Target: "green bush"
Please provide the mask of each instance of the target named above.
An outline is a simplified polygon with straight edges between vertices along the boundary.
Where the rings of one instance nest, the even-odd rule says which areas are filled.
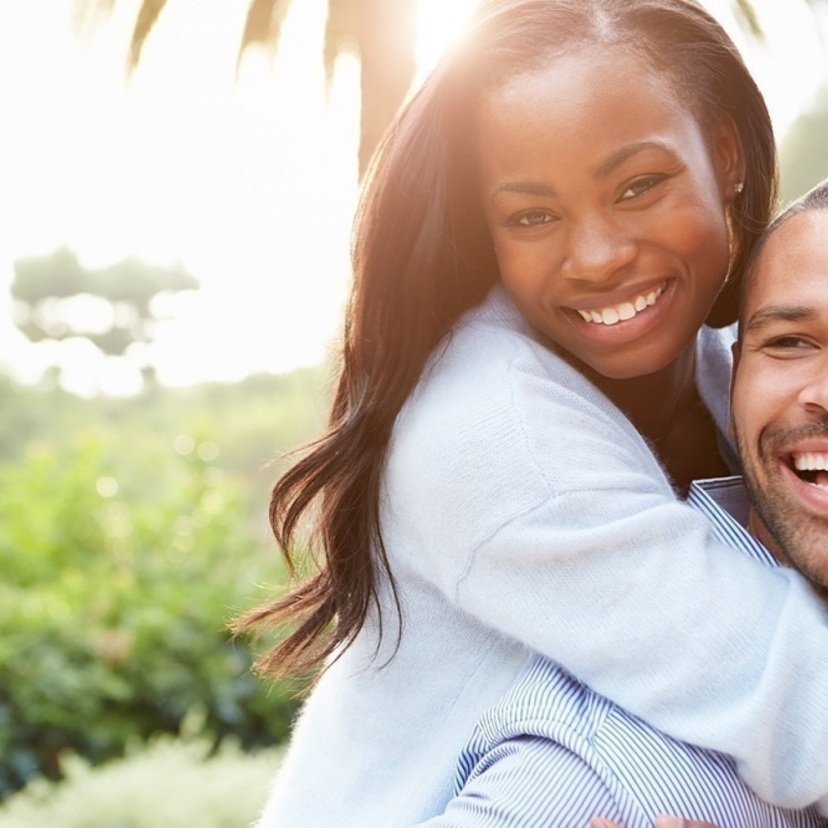
[[[214,754],[210,740],[204,737],[176,739],[166,736],[154,740],[149,746],[129,749],[127,758],[110,762],[97,768],[76,757],[66,757],[62,762],[65,779],[57,784],[38,779],[0,805],[0,828],[42,828],[49,825],[64,828],[240,828],[252,824],[262,807],[279,758],[275,749],[260,751],[254,754],[244,753],[234,742],[224,742]]]
[[[206,729],[217,740],[232,733],[245,748],[276,743],[285,736],[294,706],[293,693],[286,687],[265,688],[249,671],[251,656],[246,643],[232,644],[224,626],[231,616],[261,599],[251,589],[275,558],[272,547],[262,551],[251,533],[248,508],[239,485],[213,464],[214,448],[192,437],[180,440],[162,456],[157,451],[142,459],[141,445],[120,446],[89,435],[76,437],[66,449],[32,445],[21,459],[0,468],[0,681],[0,795],[36,776],[57,777],[61,753],[72,751],[95,763],[122,754],[129,741],[161,732],[178,732],[186,713],[195,707],[204,711]]]

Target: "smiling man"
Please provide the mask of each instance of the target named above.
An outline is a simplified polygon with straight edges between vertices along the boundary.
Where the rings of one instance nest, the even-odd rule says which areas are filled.
[[[585,826],[596,814],[613,821],[595,820],[593,825],[649,828],[658,814],[670,813],[720,826],[828,826],[828,820],[811,808],[777,808],[757,797],[740,778],[732,758],[670,738],[589,689],[551,661],[537,655],[497,706],[481,719],[457,765],[457,794],[443,815],[426,823],[431,826]],[[744,289],[732,393],[732,426],[745,475],[692,483],[688,503],[708,516],[717,538],[770,567],[796,567],[823,598],[828,597],[828,180],[780,215],[767,230],[754,254]],[[788,760],[775,758],[779,776],[786,774]],[[688,635],[687,658],[692,658],[692,639]],[[675,577],[681,577],[681,563],[677,560]]]
[[[801,571],[824,596],[828,598],[828,183],[822,184],[780,216],[766,233],[745,287],[732,397],[732,422],[751,504],[748,528],[780,561]]]

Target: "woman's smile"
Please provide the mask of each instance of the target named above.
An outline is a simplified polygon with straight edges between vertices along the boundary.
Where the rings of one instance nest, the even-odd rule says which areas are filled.
[[[583,307],[573,306],[574,310],[588,323],[600,324],[612,326],[634,318],[649,308],[654,306],[667,287],[666,280],[653,289],[639,289],[635,291],[630,291],[629,297],[620,303],[602,306],[589,306]]]

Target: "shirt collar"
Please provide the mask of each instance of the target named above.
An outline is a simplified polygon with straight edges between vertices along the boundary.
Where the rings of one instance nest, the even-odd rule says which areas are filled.
[[[687,500],[688,504],[704,514],[712,523],[714,535],[719,541],[736,548],[772,567],[782,566],[778,559],[747,531],[747,525],[750,506],[742,478],[738,476],[692,481]]]

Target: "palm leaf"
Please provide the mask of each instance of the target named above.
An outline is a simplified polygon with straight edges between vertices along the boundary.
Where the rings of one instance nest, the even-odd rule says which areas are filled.
[[[323,59],[326,79],[329,84],[332,80],[336,59],[345,52],[358,52],[358,34],[356,5],[355,0],[329,0],[324,41]]]
[[[133,31],[127,64],[129,72],[134,70],[140,60],[142,50],[149,34],[166,4],[166,0],[143,0]]]
[[[112,11],[117,0],[74,0],[71,15],[72,25],[75,31],[79,35],[94,27],[97,18],[108,16]]]
[[[282,26],[290,5],[290,0],[251,0],[239,49],[237,63],[237,67],[245,50],[251,46],[258,45],[273,49],[278,43]]]
[[[755,8],[750,0],[734,0],[734,9],[738,16],[750,35],[760,42],[766,42],[766,36],[758,20]]]

